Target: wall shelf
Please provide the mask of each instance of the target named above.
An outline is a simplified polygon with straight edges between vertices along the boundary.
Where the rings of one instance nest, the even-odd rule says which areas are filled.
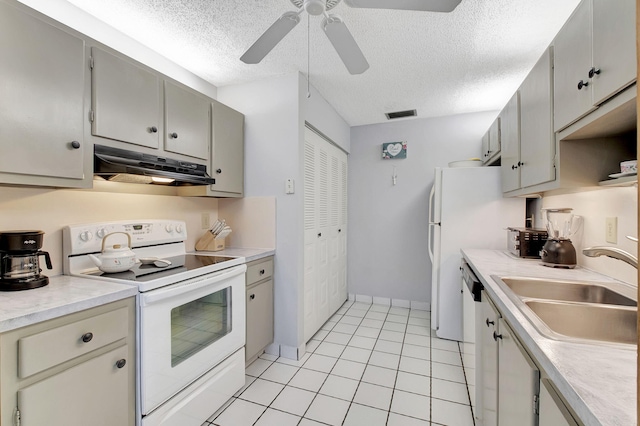
[[[612,179],[605,180],[599,182],[599,186],[612,187],[616,187],[631,186],[637,183],[637,179],[638,181],[637,174],[633,176],[629,176]]]

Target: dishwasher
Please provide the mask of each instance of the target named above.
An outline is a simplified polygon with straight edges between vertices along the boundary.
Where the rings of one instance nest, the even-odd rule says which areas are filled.
[[[461,282],[461,292],[463,295],[463,338],[462,353],[464,372],[468,384],[474,386],[477,390],[479,385],[476,381],[476,357],[480,357],[479,352],[482,345],[476,345],[476,326],[481,323],[481,307],[479,303],[482,301],[482,291],[484,287],[473,271],[468,263],[462,258],[460,270],[462,275]],[[476,407],[476,396],[472,390],[469,394],[472,406]]]

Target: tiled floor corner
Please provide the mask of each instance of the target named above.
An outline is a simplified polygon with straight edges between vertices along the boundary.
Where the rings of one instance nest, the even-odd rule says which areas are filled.
[[[428,312],[359,302],[347,301],[313,338],[307,345],[307,353],[299,362],[264,354],[246,369],[246,385],[202,426],[318,426],[420,426],[427,425],[474,426],[469,396],[469,388],[462,366],[460,346],[457,342],[440,339],[431,334]]]

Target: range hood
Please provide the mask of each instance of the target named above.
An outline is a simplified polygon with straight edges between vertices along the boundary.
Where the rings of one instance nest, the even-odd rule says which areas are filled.
[[[206,165],[194,163],[132,151],[99,145],[94,145],[94,175],[110,181],[132,183],[158,184],[178,186],[185,185],[204,185],[215,184],[215,179],[209,176],[206,171]]]

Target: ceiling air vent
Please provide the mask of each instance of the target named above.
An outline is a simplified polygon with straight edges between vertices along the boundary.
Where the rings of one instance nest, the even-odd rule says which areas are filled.
[[[386,116],[388,120],[395,119],[409,117],[413,117],[417,116],[417,113],[415,109],[414,110],[398,111],[397,112],[385,113]]]

